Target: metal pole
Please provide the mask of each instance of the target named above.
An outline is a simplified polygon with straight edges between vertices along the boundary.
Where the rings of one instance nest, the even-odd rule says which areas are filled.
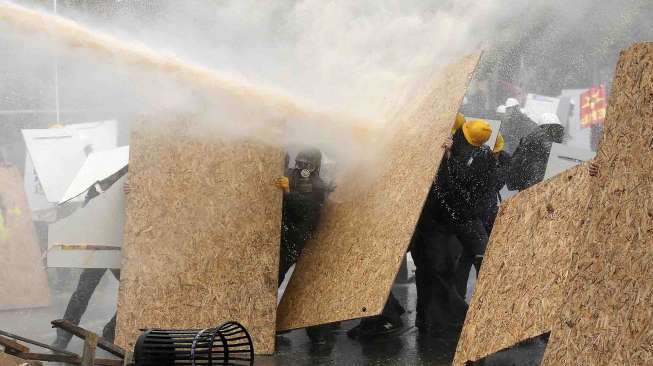
[[[58,57],[55,53],[54,67],[55,89],[55,99],[56,119],[56,123],[60,125],[60,110],[59,89],[59,85],[58,62]],[[53,0],[53,9],[55,16],[57,13],[57,0]]]

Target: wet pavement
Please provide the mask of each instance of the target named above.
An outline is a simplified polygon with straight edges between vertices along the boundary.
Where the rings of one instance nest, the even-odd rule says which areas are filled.
[[[358,320],[343,322],[338,329],[334,330],[334,340],[325,345],[313,346],[309,340],[304,330],[297,330],[277,337],[277,353],[273,356],[259,356],[256,360],[256,366],[305,365],[360,365],[364,366],[383,365],[428,365],[439,366],[450,365],[455,351],[456,339],[451,337],[447,339],[427,336],[420,334],[414,326],[416,293],[414,283],[394,285],[393,292],[407,311],[402,318],[406,327],[401,331],[393,335],[380,336],[366,340],[350,339],[345,332],[358,324]]]
[[[257,356],[255,365],[262,366],[297,365],[361,365],[365,366],[382,365],[424,365],[439,366],[450,365],[454,354],[457,340],[455,336],[437,337],[420,334],[414,326],[416,298],[415,284],[410,282],[405,284],[395,284],[393,292],[406,311],[402,317],[405,326],[399,333],[362,340],[349,338],[345,333],[358,324],[358,320],[342,322],[333,332],[332,341],[324,345],[316,346],[312,345],[303,329],[294,331],[277,337],[277,353],[272,356]],[[0,311],[0,329],[40,341],[46,343],[51,343],[55,337],[55,331],[49,325],[51,320],[60,318],[64,312],[68,300],[76,285],[80,270],[50,270],[51,288],[55,289],[51,306],[46,308]],[[87,312],[82,319],[81,326],[100,334],[103,327],[115,312],[118,282],[107,272],[100,283],[89,304]],[[512,350],[494,355],[485,362],[484,366],[495,366],[511,365],[537,366],[546,345],[540,341],[535,341]],[[68,349],[81,354],[82,342],[74,337]],[[476,277],[472,272],[469,283],[468,298],[470,297]],[[107,357],[106,353],[98,349],[98,356]]]
[[[81,269],[47,269],[52,295],[51,306],[42,308],[10,310],[0,311],[0,329],[25,337],[49,344],[55,340],[56,332],[50,325],[50,321],[62,318],[69,299],[77,284]],[[115,311],[117,303],[118,281],[108,272],[103,277],[89,303],[87,311],[82,318],[80,325],[89,330],[101,334],[104,326],[111,318]],[[83,342],[74,336],[68,348],[71,352],[82,353]],[[103,351],[98,349],[98,357],[109,356]],[[36,346],[33,350],[37,352],[43,352]]]

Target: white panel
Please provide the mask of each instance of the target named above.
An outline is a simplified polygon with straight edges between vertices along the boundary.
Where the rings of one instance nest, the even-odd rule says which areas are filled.
[[[24,173],[24,187],[28,202],[29,207],[33,214],[35,221],[43,221],[37,218],[39,218],[41,214],[40,212],[48,210],[55,210],[56,204],[48,201],[44,191],[39,181],[29,154],[26,154]]]
[[[560,98],[556,98],[532,94],[528,94],[527,99],[524,106],[524,113],[530,118],[534,121],[539,124],[540,118],[542,114],[547,113],[552,113],[557,115],[558,110],[558,106],[560,102]]]
[[[87,158],[77,175],[74,179],[61,199],[59,203],[62,203],[82,194],[90,188],[94,184],[109,177],[123,168],[128,165],[129,157],[129,146],[125,146],[114,149],[91,153]]]
[[[102,121],[74,124],[66,125],[67,128],[71,128],[77,131],[84,146],[89,145],[92,147],[93,151],[100,151],[109,150],[117,147],[117,121],[113,120],[106,121]]]
[[[596,153],[590,150],[580,149],[560,144],[554,143],[553,142],[545,175],[545,179],[550,178],[586,161],[593,159]]]
[[[580,95],[589,89],[570,89],[568,90],[563,90],[561,96],[569,97],[575,104],[573,112],[569,119],[568,127],[569,125],[568,134],[570,137],[568,144],[578,148],[589,150],[591,149],[591,128],[582,128],[580,118]]]
[[[81,139],[75,130],[66,128],[55,128],[51,129],[44,129],[22,130],[27,149],[48,202],[58,202],[65,192],[81,167],[86,159]]]
[[[50,248],[60,245],[76,245],[80,244],[110,246],[120,247],[122,245],[125,217],[123,188],[126,176],[123,176],[106,191],[89,201],[87,205],[77,210],[69,216],[49,225],[48,236],[48,244]]]

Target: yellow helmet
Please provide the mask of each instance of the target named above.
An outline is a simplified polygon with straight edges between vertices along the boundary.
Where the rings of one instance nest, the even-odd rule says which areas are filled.
[[[498,153],[502,151],[504,149],[505,141],[501,133],[500,132],[497,136],[497,138],[494,146],[492,152],[494,153]]]
[[[465,138],[467,142],[474,146],[479,147],[489,140],[492,133],[492,129],[490,124],[484,120],[473,120],[466,122],[463,126],[463,131]]]
[[[462,113],[458,112],[453,126],[451,132],[452,136],[457,131],[464,125],[466,121],[465,117]]]
[[[47,128],[52,129],[64,128],[65,126],[61,124],[57,123],[56,123],[52,125],[51,125]]]

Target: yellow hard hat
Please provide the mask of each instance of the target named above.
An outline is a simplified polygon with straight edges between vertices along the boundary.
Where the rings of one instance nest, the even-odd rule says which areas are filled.
[[[65,126],[61,124],[57,123],[56,123],[52,125],[51,125],[47,128],[52,129],[64,128]]]
[[[452,135],[463,126],[466,121],[465,116],[461,113],[457,113],[457,115],[453,126],[451,132]]]
[[[505,141],[501,133],[500,132],[497,136],[497,138],[494,146],[492,151],[494,152],[492,153],[498,153],[502,151],[504,149]]]
[[[463,131],[465,138],[467,142],[474,146],[479,147],[489,140],[492,133],[492,129],[490,124],[484,120],[473,120],[466,122],[463,126]]]

